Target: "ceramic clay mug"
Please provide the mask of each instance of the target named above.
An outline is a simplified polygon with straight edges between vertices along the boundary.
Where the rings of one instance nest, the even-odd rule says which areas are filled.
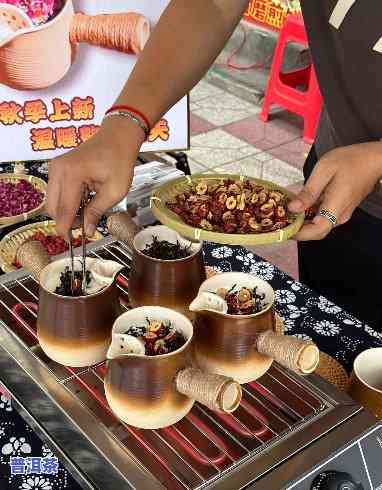
[[[315,370],[319,362],[319,349],[311,342],[305,342],[295,338],[275,333],[276,324],[274,307],[275,295],[270,284],[251,274],[231,272],[215,275],[204,281],[200,288],[198,295],[190,305],[190,309],[195,312],[194,354],[196,363],[204,370],[230,376],[240,383],[246,383],[261,377],[270,367],[274,360],[300,374],[309,374]],[[207,293],[214,293],[220,288],[230,289],[234,285],[250,289],[257,288],[258,292],[265,295],[264,299],[265,307],[261,312],[250,315],[234,315],[226,313],[216,304],[208,304],[208,299],[216,296]]]
[[[231,413],[239,406],[241,398],[241,387],[232,378],[204,373],[192,366],[192,347],[193,327],[191,322],[183,315],[167,308],[157,307],[140,307],[126,312],[119,317],[114,324],[112,342],[107,354],[107,372],[105,378],[105,394],[111,408],[118,418],[133,426],[146,429],[155,429],[172,425],[184,417],[191,409],[196,400],[214,410]],[[127,337],[125,333],[131,326],[145,325],[148,319],[171,323],[186,339],[186,343],[180,348],[170,353],[154,356],[132,354],[127,344]]]
[[[108,219],[108,228],[111,234],[120,240],[129,244],[133,251],[128,290],[130,302],[133,307],[156,305],[171,308],[189,317],[194,316],[189,310],[189,305],[196,295],[202,282],[207,278],[202,253],[202,244],[192,242],[183,238],[176,232],[165,226],[159,225],[146,228],[141,230],[137,227],[128,213],[121,212],[113,215]],[[149,257],[141,251],[152,242],[153,237],[174,243],[178,241],[181,245],[190,246],[190,256],[175,260],[162,260]]]
[[[350,384],[349,393],[351,397],[367,408],[382,420],[382,347],[379,347],[366,350],[359,354],[355,360]]]
[[[105,360],[107,350],[110,344],[112,327],[115,320],[122,311],[119,301],[118,289],[115,284],[116,277],[122,266],[111,261],[102,261],[102,265],[112,265],[109,284],[99,291],[85,296],[75,297],[61,296],[54,292],[59,271],[63,271],[65,266],[70,266],[70,258],[64,258],[50,263],[50,258],[41,243],[37,241],[27,241],[17,251],[17,261],[30,272],[39,283],[39,299],[37,323],[37,333],[40,346],[47,356],[56,362],[70,367],[86,367]],[[87,267],[94,266],[96,259],[87,258]],[[75,269],[81,270],[82,266],[76,258]]]
[[[93,16],[88,16],[82,13],[74,13],[72,0],[66,0],[62,9],[53,19],[39,26],[35,26],[26,14],[19,8],[6,4],[0,4],[0,15],[13,33],[0,42],[0,83],[19,90],[36,90],[49,87],[62,79],[69,70],[75,58],[77,43],[85,42],[91,44],[133,54],[140,54],[150,35],[150,24],[147,18],[140,14],[133,12],[128,12],[117,14],[104,14]]]

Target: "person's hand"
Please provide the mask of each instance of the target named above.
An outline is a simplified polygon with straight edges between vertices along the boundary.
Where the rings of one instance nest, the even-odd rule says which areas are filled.
[[[337,219],[337,226],[346,223],[351,217],[356,208],[373,190],[376,184],[382,175],[382,143],[378,142],[360,144],[339,148],[331,151],[324,155],[316,165],[311,175],[303,189],[289,205],[289,211],[294,212],[302,212],[315,207],[319,210],[324,209],[333,214]],[[311,222],[306,222],[295,238],[300,241],[317,240],[325,238],[334,226],[328,219],[320,215],[316,215]]]
[[[85,233],[90,237],[94,235],[97,223],[106,210],[122,200],[126,195],[131,185],[135,161],[140,147],[143,141],[143,131],[133,123],[119,118],[109,118],[96,135],[76,149],[51,161],[49,167],[49,174],[47,208],[49,215],[56,220],[58,233],[68,239],[70,228],[74,225],[84,188],[86,187],[91,191],[95,191],[96,195],[88,205],[85,214]]]

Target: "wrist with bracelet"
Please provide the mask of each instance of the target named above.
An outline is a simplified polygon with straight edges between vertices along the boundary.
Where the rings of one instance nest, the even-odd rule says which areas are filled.
[[[145,141],[147,141],[150,135],[151,127],[148,119],[142,112],[138,110],[133,107],[126,105],[114,105],[105,113],[104,120],[113,117],[123,117],[127,118],[141,128],[145,135]]]

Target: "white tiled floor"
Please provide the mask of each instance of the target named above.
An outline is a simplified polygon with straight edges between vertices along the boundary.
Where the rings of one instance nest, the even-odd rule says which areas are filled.
[[[291,165],[278,159],[274,158],[275,159],[268,160],[264,163],[263,170],[262,178],[265,180],[269,180],[274,182],[282,186],[288,186],[300,181],[303,180],[303,175],[302,170],[298,169]]]
[[[257,159],[257,155],[253,155],[242,159],[232,163],[217,167],[212,169],[212,171],[222,173],[230,173],[234,174],[243,175],[256,178],[262,178],[263,168],[264,163]]]
[[[235,137],[221,129],[217,129],[193,137],[191,143],[191,150],[187,153],[193,160],[205,167],[212,168],[233,162],[239,159],[252,154],[259,153],[258,149]]]
[[[205,81],[200,81],[196,86],[191,92],[190,99],[192,103],[197,102],[208,97],[224,97],[226,93],[225,91]]]
[[[260,108],[254,104],[249,103],[231,94],[224,92],[224,95],[220,97],[207,97],[192,103],[193,107],[193,113],[200,117],[217,126],[221,126],[241,120],[249,115],[257,114],[260,110]]]

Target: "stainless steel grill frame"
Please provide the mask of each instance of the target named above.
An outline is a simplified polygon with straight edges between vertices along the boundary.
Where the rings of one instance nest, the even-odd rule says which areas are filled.
[[[175,489],[230,488],[241,488],[259,480],[313,442],[361,411],[360,407],[315,375],[302,379],[276,366],[257,383],[244,386],[244,400],[237,417],[227,416],[220,417],[197,405],[183,423],[160,431],[143,431],[129,427],[115,420],[105,404],[102,388],[103,365],[81,369],[64,368],[47,359],[37,344],[32,324],[37,314],[32,303],[38,302],[37,283],[22,270],[0,278],[0,379],[12,394],[17,407],[27,421],[53,449],[83,488],[113,489],[118,488],[171,488]],[[127,247],[109,237],[88,247],[89,255],[106,256],[123,262],[128,268],[131,256]],[[123,274],[119,284],[125,308],[128,302],[125,289],[127,274]],[[286,403],[285,397],[293,403]],[[29,319],[23,320],[25,313]]]

